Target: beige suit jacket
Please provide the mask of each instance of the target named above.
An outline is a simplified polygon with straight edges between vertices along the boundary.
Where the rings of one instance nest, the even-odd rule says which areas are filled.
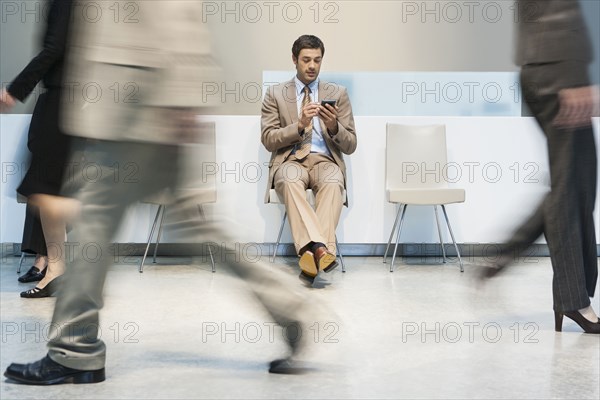
[[[78,2],[78,7],[103,8],[96,19],[82,18],[83,12],[76,13],[68,53],[67,71],[65,76],[66,92],[63,98],[63,126],[66,132],[78,136],[108,140],[122,140],[167,143],[176,143],[174,121],[169,112],[174,108],[200,108],[215,105],[209,103],[203,92],[204,82],[217,81],[220,77],[220,70],[212,55],[209,32],[202,20],[202,1],[190,0],[117,1],[105,2],[84,0]]]
[[[270,87],[265,96],[262,107],[261,128],[261,140],[266,149],[272,153],[269,165],[269,177],[265,201],[269,202],[269,191],[273,187],[275,173],[281,165],[289,156],[295,145],[301,143],[301,137],[298,131],[298,116],[295,80],[292,80]],[[346,89],[342,85],[320,81],[318,86],[319,100],[335,100],[339,108],[338,117],[338,133],[332,137],[328,132],[327,128],[321,120],[321,128],[325,142],[332,155],[334,160],[341,170],[346,180],[346,168],[342,154],[352,154],[356,149],[357,141],[351,105]]]

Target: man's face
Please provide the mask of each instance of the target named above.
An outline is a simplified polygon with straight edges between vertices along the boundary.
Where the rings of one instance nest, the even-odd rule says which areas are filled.
[[[293,61],[296,66],[297,76],[300,81],[307,85],[316,80],[319,74],[322,60],[322,53],[320,48],[312,49],[305,48],[301,50],[297,58],[293,56]]]

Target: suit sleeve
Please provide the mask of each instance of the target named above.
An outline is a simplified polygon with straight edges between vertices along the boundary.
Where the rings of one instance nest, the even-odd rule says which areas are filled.
[[[351,104],[345,87],[340,95],[338,105],[339,109],[338,116],[338,133],[332,136],[331,137],[332,141],[340,150],[343,154],[352,154],[356,149],[357,141],[353,116]]]
[[[65,52],[71,8],[71,0],[54,0],[49,11],[48,24],[44,39],[43,48],[37,56],[32,59],[29,63],[7,88],[7,91],[14,97],[23,102],[52,67],[63,58]]]
[[[298,123],[293,123],[287,126],[281,127],[280,112],[288,110],[280,110],[277,102],[273,94],[274,87],[268,89],[262,106],[261,117],[261,142],[269,152],[273,152],[283,148],[288,147],[301,142],[302,137],[298,131]]]

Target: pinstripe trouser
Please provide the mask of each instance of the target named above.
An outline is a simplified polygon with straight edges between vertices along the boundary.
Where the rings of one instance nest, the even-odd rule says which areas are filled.
[[[593,129],[591,125],[577,128],[561,129],[551,124],[559,109],[558,93],[549,86],[557,84],[553,78],[560,79],[555,72],[561,71],[561,64],[552,64],[549,69],[545,64],[524,69],[521,74],[521,81],[525,100],[547,138],[551,183],[551,190],[530,218],[518,228],[509,242],[509,250],[523,250],[537,239],[543,232],[548,243],[554,275],[553,280],[554,310],[561,312],[573,311],[590,306],[590,298],[594,295],[598,274],[596,239],[593,215],[597,181],[597,155]],[[562,76],[567,76],[571,71],[562,71]]]

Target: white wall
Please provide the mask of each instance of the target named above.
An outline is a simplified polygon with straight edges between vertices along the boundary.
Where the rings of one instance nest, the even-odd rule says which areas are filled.
[[[346,158],[349,176],[348,192],[351,206],[344,208],[338,230],[338,238],[341,243],[386,243],[397,209],[385,200],[384,180],[385,162],[385,127],[387,122],[414,124],[445,123],[447,127],[448,161],[459,167],[462,174],[451,186],[466,188],[466,203],[447,206],[457,241],[464,243],[491,243],[503,241],[516,224],[530,212],[547,189],[548,171],[544,138],[532,118],[510,117],[356,117],[358,148],[354,154]],[[248,228],[239,234],[239,240],[247,242],[275,242],[282,214],[282,206],[264,205],[263,200],[268,172],[266,164],[270,156],[260,143],[260,118],[256,116],[219,116],[210,118],[216,122],[217,149],[217,175],[218,203],[208,207],[210,212],[227,214]],[[21,242],[25,206],[16,202],[15,191],[26,168],[26,131],[30,115],[1,115],[0,120],[0,155],[2,163],[0,218],[0,243]],[[426,207],[418,207],[408,211],[402,241],[433,243],[438,242],[433,211]],[[126,223],[116,239],[119,242],[145,242],[153,214],[153,206],[140,205],[130,212]],[[283,238],[283,242],[292,242],[287,228]],[[596,138],[599,130],[600,120],[595,118]],[[596,212],[597,237],[600,238],[598,216]],[[530,183],[528,177],[541,182]],[[450,173],[459,171],[455,167]]]

